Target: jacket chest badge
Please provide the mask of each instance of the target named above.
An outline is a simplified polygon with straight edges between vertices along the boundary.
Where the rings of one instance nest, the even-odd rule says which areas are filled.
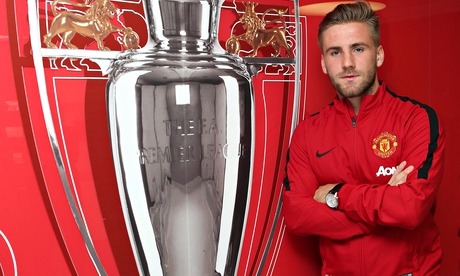
[[[374,154],[381,158],[387,158],[394,154],[398,145],[397,139],[396,135],[392,134],[388,132],[383,132],[373,139],[373,143],[372,147]]]

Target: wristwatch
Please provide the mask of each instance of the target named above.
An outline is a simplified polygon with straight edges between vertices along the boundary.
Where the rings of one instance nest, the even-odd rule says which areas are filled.
[[[339,204],[339,199],[337,195],[338,191],[340,190],[343,185],[343,183],[339,183],[330,190],[326,196],[325,200],[327,205],[331,208],[336,210]]]

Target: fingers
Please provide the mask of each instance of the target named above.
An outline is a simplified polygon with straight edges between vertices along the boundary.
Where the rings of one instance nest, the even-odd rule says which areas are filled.
[[[410,173],[414,170],[414,166],[411,165],[406,168],[407,162],[405,161],[403,161],[397,168],[393,174],[391,178],[388,183],[388,184],[392,186],[396,186],[403,183],[407,181],[407,175]]]
[[[405,167],[407,163],[406,161],[402,161],[400,165],[398,166],[397,167],[392,176],[390,180],[390,182],[400,173],[402,172]]]
[[[408,162],[404,161],[398,166],[397,167],[388,183],[388,184],[392,185],[392,183],[394,183],[397,176],[398,175],[399,175],[406,165],[407,163]]]

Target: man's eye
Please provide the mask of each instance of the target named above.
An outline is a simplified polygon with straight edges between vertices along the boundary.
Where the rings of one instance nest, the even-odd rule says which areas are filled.
[[[365,50],[363,48],[359,47],[360,48],[356,48],[355,51],[356,52],[362,52]]]
[[[335,56],[339,54],[339,51],[331,51],[330,55],[331,54],[333,56]]]

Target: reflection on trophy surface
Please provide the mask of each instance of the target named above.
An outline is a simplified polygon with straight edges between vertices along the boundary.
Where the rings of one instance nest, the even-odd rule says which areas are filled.
[[[126,53],[113,63],[107,89],[107,99],[112,147],[118,184],[128,230],[140,273],[146,275],[235,275],[238,263],[251,181],[253,126],[252,82],[246,68],[240,58],[226,53],[215,42],[220,9],[215,2],[152,0],[146,1],[150,23],[151,47]]]
[[[167,275],[213,275],[215,267],[221,208],[222,187],[218,187],[224,181],[218,177],[223,175],[223,168],[214,164],[224,158],[221,146],[225,143],[225,130],[219,130],[217,120],[224,124],[221,118],[216,119],[216,108],[225,110],[225,99],[216,94],[212,85],[190,83],[185,85],[173,83],[161,86],[143,86],[142,103],[142,118],[157,118],[161,132],[152,133],[144,132],[143,137],[144,145],[142,159],[146,176],[148,183],[149,194],[151,202],[150,212],[165,269]],[[164,147],[153,145],[155,139],[163,140]],[[152,122],[146,119],[142,128],[146,129]],[[169,161],[170,168],[161,168],[165,161]],[[153,107],[165,106],[156,112]],[[158,181],[155,175],[165,174]],[[155,93],[148,91],[154,89]]]

